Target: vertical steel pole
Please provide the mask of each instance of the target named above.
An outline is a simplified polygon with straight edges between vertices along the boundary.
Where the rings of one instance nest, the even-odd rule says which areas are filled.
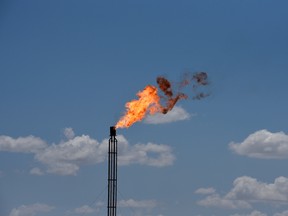
[[[116,130],[114,126],[110,127],[110,136],[108,150],[108,196],[107,215],[110,216],[116,216],[117,198],[117,147]]]

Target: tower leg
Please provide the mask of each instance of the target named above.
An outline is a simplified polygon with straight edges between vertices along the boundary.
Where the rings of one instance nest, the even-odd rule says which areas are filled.
[[[115,127],[110,127],[110,136],[108,150],[108,196],[107,215],[110,216],[116,216],[117,198],[117,146],[116,131]]]

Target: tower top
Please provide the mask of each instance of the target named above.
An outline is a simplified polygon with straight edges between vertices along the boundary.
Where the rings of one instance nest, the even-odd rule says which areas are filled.
[[[116,130],[115,126],[111,126],[110,129],[110,136],[116,136]]]

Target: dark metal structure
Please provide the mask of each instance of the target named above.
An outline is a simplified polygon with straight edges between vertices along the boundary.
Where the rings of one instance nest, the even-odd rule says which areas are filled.
[[[108,150],[108,196],[107,215],[110,216],[116,216],[117,198],[117,144],[116,133],[116,129],[114,126],[110,127],[110,136]]]

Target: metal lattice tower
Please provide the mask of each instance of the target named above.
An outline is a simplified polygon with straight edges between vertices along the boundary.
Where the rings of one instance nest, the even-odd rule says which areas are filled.
[[[117,198],[117,144],[116,133],[116,129],[114,126],[110,127],[110,136],[108,150],[108,196],[107,215],[110,216],[116,216]]]

